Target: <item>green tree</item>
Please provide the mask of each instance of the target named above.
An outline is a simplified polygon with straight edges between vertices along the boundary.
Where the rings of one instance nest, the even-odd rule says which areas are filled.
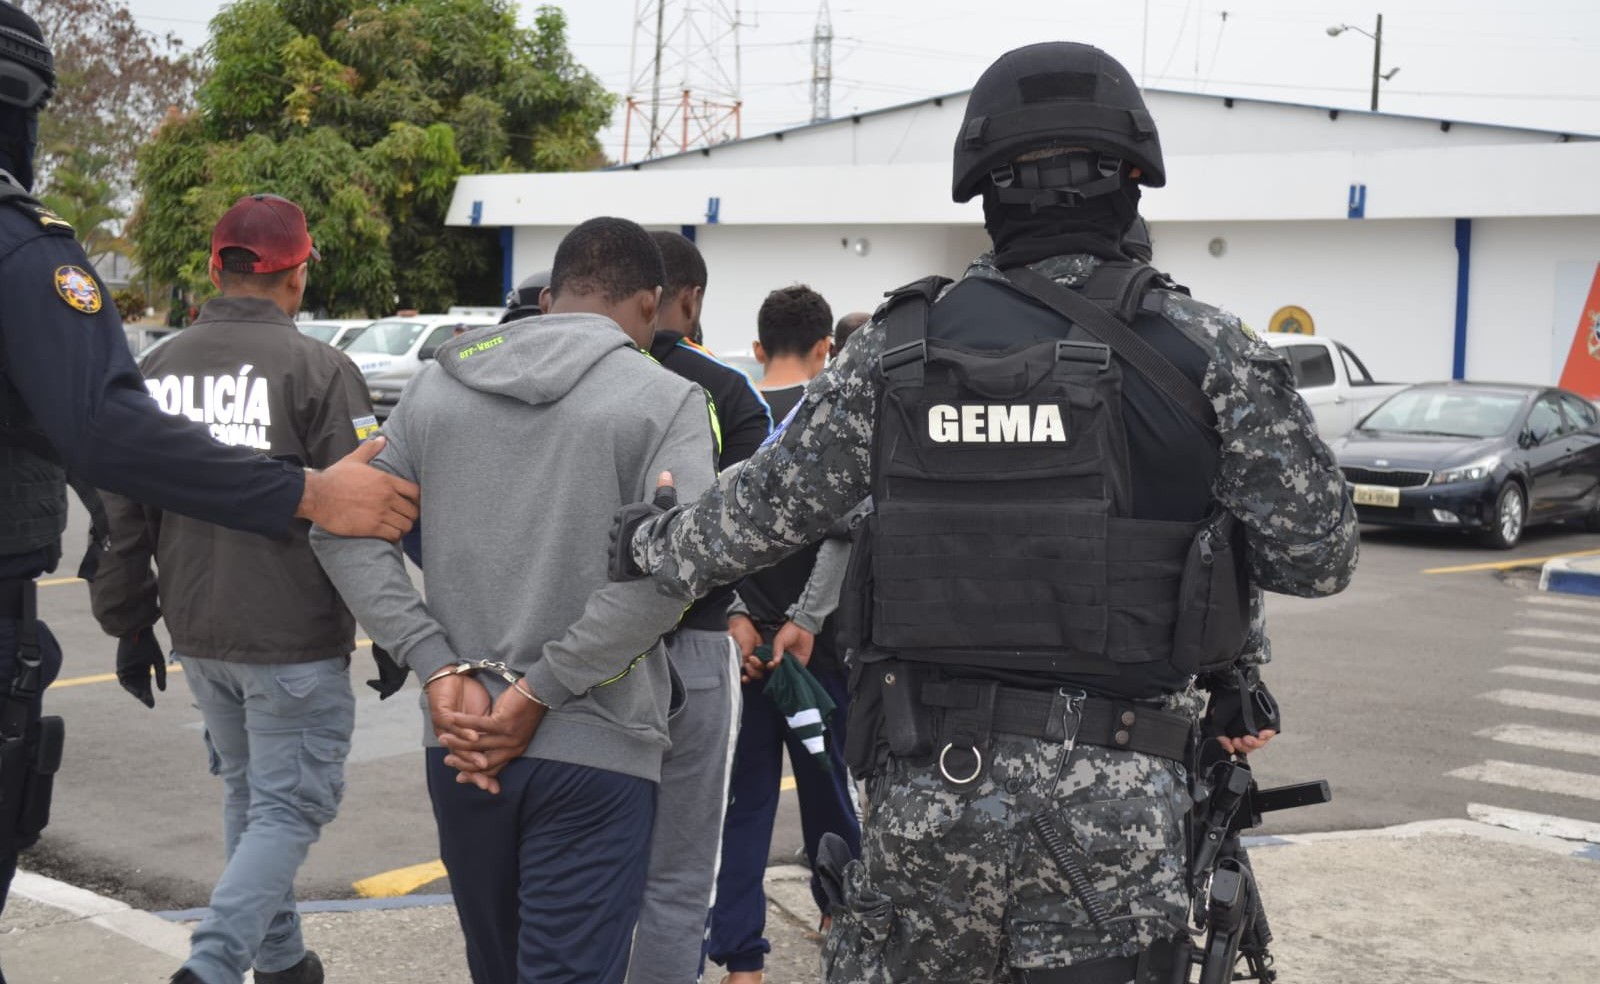
[[[174,34],[159,37],[139,29],[123,0],[23,0],[21,6],[35,18],[53,49],[58,79],[57,90],[41,119],[41,189],[54,185],[56,170],[71,161],[81,177],[83,167],[92,163],[94,178],[103,179],[115,200],[130,200],[136,155],[171,107],[185,108],[191,105],[196,77],[194,60]]]
[[[106,156],[76,147],[55,165],[47,191],[40,196],[43,203],[72,225],[85,252],[92,259],[109,252],[125,253],[126,243],[122,235],[122,223],[127,213],[117,204],[118,194],[106,176],[111,170]]]
[[[311,276],[307,306],[385,314],[396,306],[438,310],[450,303],[488,303],[500,300],[497,235],[491,230],[447,228],[443,222],[457,178],[467,173],[588,168],[603,160],[595,134],[609,122],[613,99],[567,50],[565,18],[557,8],[540,8],[531,27],[519,27],[513,0],[235,0],[212,21],[208,76],[197,92],[195,112],[172,115],[139,157],[140,204],[131,230],[141,263],[155,278],[204,288],[210,227],[235,198],[259,190],[282,194],[302,204],[324,261]]]

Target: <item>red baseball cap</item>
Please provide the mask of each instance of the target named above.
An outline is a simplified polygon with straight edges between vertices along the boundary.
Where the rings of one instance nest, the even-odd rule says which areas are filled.
[[[320,261],[320,255],[313,245],[302,208],[287,199],[273,194],[256,194],[239,199],[214,227],[211,245],[211,267],[217,270],[225,269],[220,253],[226,249],[244,249],[254,255],[255,260],[242,262],[232,257],[226,267],[230,272],[264,274],[290,269],[312,259]]]

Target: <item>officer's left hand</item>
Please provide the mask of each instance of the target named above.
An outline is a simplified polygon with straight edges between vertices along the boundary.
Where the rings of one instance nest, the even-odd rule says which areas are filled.
[[[1236,738],[1231,738],[1224,736],[1218,736],[1217,740],[1224,750],[1231,755],[1246,755],[1252,752],[1260,750],[1276,735],[1276,731],[1269,729],[1262,729],[1257,736],[1246,735]]]
[[[501,791],[496,777],[505,766],[522,755],[534,736],[547,711],[546,707],[508,688],[495,702],[491,713],[487,716],[450,712],[447,716],[449,728],[438,737],[448,752],[444,764],[458,770],[457,782],[473,784],[494,795]]]
[[[116,672],[118,681],[122,688],[149,708],[153,708],[155,703],[151,685],[151,677],[153,672],[156,688],[164,692],[166,688],[167,658],[152,626],[120,639],[116,659]]]

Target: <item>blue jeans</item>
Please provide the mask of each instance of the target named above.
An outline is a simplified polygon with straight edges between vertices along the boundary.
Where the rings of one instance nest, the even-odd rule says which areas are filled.
[[[447,871],[465,941],[473,984],[622,984],[628,965],[631,939],[641,906],[658,784],[612,771],[537,758],[513,759],[498,776],[502,791],[497,796],[455,781],[457,772],[444,764],[444,749],[426,749],[427,782],[440,835],[441,857]]]
[[[293,890],[294,877],[323,826],[334,819],[344,790],[343,764],[350,748],[355,712],[346,656],[312,663],[252,665],[180,656],[186,679],[204,719],[211,772],[224,781],[224,834],[228,863],[210,898],[210,912],[193,934],[188,968],[208,984],[240,984],[248,970],[281,971],[301,962],[305,952]]]
[[[817,845],[824,833],[833,832],[844,838],[853,857],[860,855],[861,831],[850,795],[848,770],[843,758],[849,689],[844,672],[819,667],[813,674],[838,705],[829,722],[829,756],[833,771],[824,772],[804,745],[788,730],[782,714],[762,692],[765,682],[745,683],[743,712],[734,763],[730,801],[724,822],[721,862],[706,951],[709,958],[732,972],[762,971],[770,945],[764,935],[766,907],[764,879],[780,797],[784,751],[787,747],[796,786],[805,854],[814,861]],[[820,911],[825,903],[815,874],[811,886]]]

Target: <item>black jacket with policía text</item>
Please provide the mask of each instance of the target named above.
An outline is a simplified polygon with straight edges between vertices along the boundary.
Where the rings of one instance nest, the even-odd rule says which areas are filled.
[[[141,506],[120,496],[106,495],[113,543],[90,590],[95,614],[105,632],[122,638],[165,618],[176,653],[243,663],[297,663],[346,656],[354,647],[354,620],[308,546],[309,522],[296,520],[287,540],[271,540]],[[269,299],[223,296],[207,303],[194,325],[149,354],[141,367],[149,393],[166,413],[205,424],[216,441],[323,469],[378,432],[361,372],[345,353],[299,332],[290,318]],[[159,581],[150,570],[152,558],[159,570]]]

